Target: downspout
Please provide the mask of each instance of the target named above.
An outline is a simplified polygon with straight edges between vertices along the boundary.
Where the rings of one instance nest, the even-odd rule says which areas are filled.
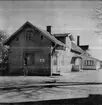
[[[57,46],[56,42],[52,50],[51,55],[52,56],[54,51]]]
[[[52,67],[52,61],[53,53],[57,45],[56,42],[51,52],[51,77],[52,75],[53,70]]]

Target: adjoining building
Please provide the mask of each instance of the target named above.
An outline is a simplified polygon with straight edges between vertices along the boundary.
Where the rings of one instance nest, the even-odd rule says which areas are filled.
[[[79,35],[77,38],[77,46],[76,44],[72,42],[72,48],[74,49],[71,49],[71,53],[72,51],[75,55],[72,57],[71,64],[73,64],[72,71],[88,70],[95,70],[100,69],[100,60],[97,59],[91,56],[87,51],[89,49],[89,45],[80,45],[79,42]]]

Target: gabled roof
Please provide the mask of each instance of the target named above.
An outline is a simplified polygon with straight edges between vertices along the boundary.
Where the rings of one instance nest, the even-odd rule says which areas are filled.
[[[73,57],[85,58],[86,58],[98,61],[100,62],[100,60],[91,56],[83,55],[76,55]]]
[[[76,53],[74,54],[79,54],[83,55],[90,56],[90,54],[82,49],[74,43],[72,41],[71,44],[71,52]]]
[[[71,42],[71,51],[76,53],[79,54],[77,53],[82,54],[87,53],[80,48],[80,47],[75,44],[76,43]]]
[[[9,44],[13,38],[17,35],[17,33],[23,29],[26,25],[30,25],[30,26],[35,28],[36,29],[40,32],[41,32],[42,36],[43,35],[50,40],[56,44],[58,44],[58,45],[66,47],[66,45],[60,41],[58,40],[52,35],[48,32],[41,29],[33,25],[29,22],[28,21],[24,24],[15,32],[5,41],[4,42],[3,44],[5,45],[9,45]]]
[[[89,56],[87,57],[100,62],[100,60],[91,56]]]
[[[102,62],[100,60],[95,58],[91,56],[83,55],[79,55],[75,54],[77,55],[73,56],[70,63],[73,64],[74,64],[76,59],[78,58],[83,59],[89,59],[94,60],[100,62]]]
[[[71,33],[59,33],[57,34],[52,34],[56,37],[66,37]]]

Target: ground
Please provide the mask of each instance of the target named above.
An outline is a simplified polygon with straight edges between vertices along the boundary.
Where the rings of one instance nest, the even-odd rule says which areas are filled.
[[[44,100],[61,99],[77,98],[82,97],[88,97],[89,94],[102,94],[102,71],[101,69],[99,70],[91,70],[80,72],[79,72],[61,73],[61,76],[42,77],[36,76],[31,76],[23,77],[25,76],[9,77],[0,77],[0,102],[13,102],[30,101],[39,101]]]

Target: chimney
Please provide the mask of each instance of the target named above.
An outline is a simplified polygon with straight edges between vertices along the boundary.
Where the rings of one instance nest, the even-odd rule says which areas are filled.
[[[80,36],[77,36],[77,44],[79,47],[80,43]]]
[[[46,28],[47,32],[49,32],[51,35],[51,26],[47,26]]]

